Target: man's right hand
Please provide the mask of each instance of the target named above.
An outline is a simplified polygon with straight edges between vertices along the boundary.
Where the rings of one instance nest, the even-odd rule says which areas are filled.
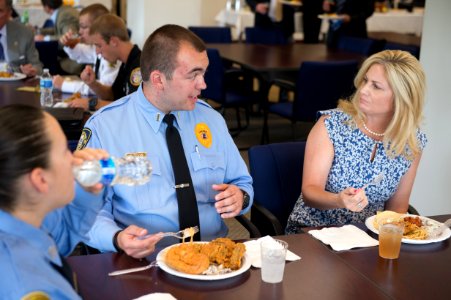
[[[96,81],[95,74],[94,70],[93,70],[92,66],[88,65],[84,68],[84,69],[80,75],[80,78],[88,85],[89,85]]]
[[[128,255],[135,258],[143,258],[148,256],[155,251],[155,244],[162,239],[162,233],[157,233],[148,237],[144,239],[138,239],[138,237],[147,235],[148,234],[147,230],[134,225],[130,225],[122,231],[117,235],[117,245]]]

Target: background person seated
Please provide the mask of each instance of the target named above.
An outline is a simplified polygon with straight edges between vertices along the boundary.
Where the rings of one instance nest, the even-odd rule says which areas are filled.
[[[140,61],[141,51],[137,45],[134,45],[130,42],[128,32],[124,21],[116,15],[110,14],[106,14],[96,19],[90,29],[91,41],[96,47],[97,53],[110,63],[114,63],[118,60],[122,62],[117,76],[112,86],[107,86],[103,85],[96,80],[94,71],[92,67],[88,65],[83,71],[80,77],[97,95],[98,99],[88,99],[84,98],[76,99],[68,104],[72,107],[79,107],[92,110],[97,109],[137,90],[141,82]]]
[[[0,61],[4,61],[8,62],[13,71],[22,73],[30,77],[34,76],[42,72],[42,65],[39,59],[39,55],[35,47],[32,30],[19,22],[12,20],[11,14],[12,12],[12,0],[0,0]]]
[[[69,31],[78,32],[78,16],[79,14],[77,10],[71,6],[64,6],[62,0],[41,0],[42,5],[45,12],[50,15],[50,20],[53,21],[53,26],[40,29],[40,34],[35,36],[35,41],[40,41],[44,40],[44,36],[47,35],[53,36],[56,40]],[[83,66],[68,58],[66,53],[63,51],[62,46],[58,54],[59,64],[63,73],[79,75],[83,68]]]
[[[111,63],[102,58],[100,55],[97,55],[95,47],[90,41],[89,31],[91,26],[95,19],[102,15],[109,14],[108,10],[104,5],[96,3],[88,6],[80,11],[79,20],[79,37],[76,37],[72,31],[68,31],[60,38],[60,42],[64,47],[64,51],[68,54],[69,58],[81,64],[89,64],[94,65],[94,72],[99,83],[106,86],[111,86],[116,78],[118,73],[121,62]],[[59,89],[67,93],[73,93],[78,92],[83,95],[95,94],[84,81],[78,80],[66,79],[58,75],[53,78],[54,87]]]

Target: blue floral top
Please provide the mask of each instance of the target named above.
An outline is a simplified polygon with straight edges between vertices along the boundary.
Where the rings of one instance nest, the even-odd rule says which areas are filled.
[[[368,217],[374,215],[377,211],[384,210],[384,204],[396,191],[401,178],[410,168],[412,161],[403,156],[398,156],[394,158],[388,158],[383,143],[372,139],[360,131],[352,120],[351,116],[338,109],[319,112],[320,115],[330,116],[324,120],[327,131],[334,148],[335,154],[325,188],[328,192],[337,193],[349,187],[358,188],[369,182],[380,173],[384,174],[383,180],[377,185],[368,186],[365,190],[369,203],[362,212],[354,212],[344,208],[336,209],[322,210],[310,207],[304,203],[302,193],[296,203],[292,212],[289,217],[286,230],[287,234],[298,233],[299,227],[314,226],[328,226],[362,222]],[[423,150],[427,142],[424,132],[418,131],[419,149]],[[372,161],[369,159],[377,143],[376,153]]]

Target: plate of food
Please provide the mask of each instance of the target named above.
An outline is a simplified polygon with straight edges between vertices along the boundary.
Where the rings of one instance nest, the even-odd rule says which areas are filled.
[[[318,18],[328,20],[337,20],[345,18],[341,15],[335,14],[337,13],[333,13],[331,14],[322,14],[318,15]]]
[[[0,71],[0,81],[15,81],[20,80],[26,78],[26,75],[24,74],[15,72],[15,73],[6,72],[2,71],[1,73]]]
[[[245,252],[245,245],[241,243],[236,243],[227,238],[219,238],[209,242],[189,242],[173,245],[166,248],[159,252],[156,259],[159,267],[168,273],[175,276],[191,279],[200,280],[220,280],[240,275],[249,269],[251,265],[251,260]]]
[[[410,244],[426,244],[438,242],[448,239],[451,235],[451,230],[447,227],[438,237],[430,237],[430,234],[442,224],[435,220],[422,216],[406,214],[400,214],[390,211],[384,211],[377,214],[366,219],[365,224],[368,229],[377,234],[378,234],[378,224],[388,221],[393,222],[404,222],[405,227],[402,242]]]

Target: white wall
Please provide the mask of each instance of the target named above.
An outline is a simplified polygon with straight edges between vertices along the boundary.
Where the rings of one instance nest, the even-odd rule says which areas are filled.
[[[215,25],[214,17],[225,6],[226,0],[161,0],[127,0],[127,25],[132,31],[132,42],[142,47],[148,36],[157,28],[165,24],[177,24],[185,27],[189,26],[204,25]]]
[[[451,36],[450,32],[451,24],[450,14],[451,10],[451,0],[427,0],[426,2],[420,60],[426,72],[428,89],[426,96],[425,121],[424,129],[429,141],[422,158],[410,202],[424,215],[451,214],[451,56]]]

